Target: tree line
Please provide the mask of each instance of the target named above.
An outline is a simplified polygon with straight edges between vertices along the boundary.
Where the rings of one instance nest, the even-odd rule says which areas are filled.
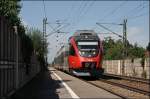
[[[1,0],[0,3],[0,16],[4,16],[7,20],[9,20],[10,27],[11,26],[17,26],[18,34],[19,38],[20,36],[21,42],[21,50],[24,62],[27,64],[30,64],[31,56],[34,52],[35,53],[42,67],[43,65],[44,67],[45,61],[44,56],[47,52],[47,48],[45,47],[46,43],[44,42],[43,41],[42,36],[42,32],[40,30],[32,28],[33,27],[27,28],[22,24],[21,19],[19,16],[19,14],[21,10],[21,3],[20,1],[22,0]]]
[[[147,49],[148,52],[150,48],[150,42],[147,46],[146,49],[138,45],[137,43],[133,44],[132,44],[127,41],[126,47],[124,49],[124,44],[122,40],[121,39],[115,40],[110,37],[106,37],[105,39],[104,37],[103,43],[104,55],[104,59],[107,60],[114,60],[126,58],[126,59],[141,58],[145,57],[145,53]],[[125,49],[126,51],[126,56],[123,55],[124,51]]]

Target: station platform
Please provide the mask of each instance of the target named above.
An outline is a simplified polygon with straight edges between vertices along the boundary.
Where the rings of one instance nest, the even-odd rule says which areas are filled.
[[[59,71],[53,68],[49,68],[49,71],[42,72],[39,74],[32,80],[26,85],[22,88],[18,90],[15,94],[11,96],[11,99],[30,99],[28,98],[35,99],[56,99],[61,98],[59,99],[66,98],[94,98],[105,99],[103,98],[109,99],[116,98],[114,99],[119,99],[121,98],[108,92],[102,89],[96,87],[77,78],[64,73],[64,72]]]
[[[42,72],[39,74],[32,80],[23,87],[17,91],[14,95],[11,96],[11,99],[52,99],[65,98],[69,98],[72,97],[68,94],[66,89],[62,86],[60,81],[58,79],[57,81],[55,76],[51,74],[51,71],[45,71],[47,72]]]

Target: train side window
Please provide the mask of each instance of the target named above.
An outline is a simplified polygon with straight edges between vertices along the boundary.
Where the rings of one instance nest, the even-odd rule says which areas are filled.
[[[70,44],[69,54],[73,56],[75,56],[75,50],[73,46],[71,45]]]

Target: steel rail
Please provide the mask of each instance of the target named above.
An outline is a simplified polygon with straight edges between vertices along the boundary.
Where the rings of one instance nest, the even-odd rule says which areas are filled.
[[[105,80],[101,78],[99,78],[99,81],[101,81],[105,83],[107,83],[113,85],[118,86],[122,88],[123,88],[134,91],[135,92],[136,92],[146,95],[150,96],[150,91],[147,91],[137,88],[126,85],[114,82],[113,81]]]
[[[98,88],[100,88],[115,95],[121,97],[123,99],[128,99],[128,97],[124,96],[113,91],[106,88],[100,86],[91,82],[81,79],[79,79],[94,86]]]
[[[138,78],[137,77],[125,76],[112,74],[104,73],[103,75],[105,76],[114,77],[127,80],[132,81],[140,82],[143,83],[150,84],[150,79]]]

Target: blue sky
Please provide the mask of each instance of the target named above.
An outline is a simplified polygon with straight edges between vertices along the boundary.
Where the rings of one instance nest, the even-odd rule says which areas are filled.
[[[49,53],[48,58],[49,56],[49,62],[53,59],[60,47],[59,43],[64,42],[66,42],[68,37],[72,35],[76,30],[81,29],[94,29],[96,32],[101,33],[107,33],[108,31],[96,25],[96,22],[105,23],[122,23],[124,18],[128,18],[127,27],[127,35],[129,42],[133,44],[137,42],[139,46],[146,47],[149,41],[149,11],[148,7],[149,5],[148,1],[43,1],[22,1],[22,7],[21,11],[20,16],[22,19],[23,23],[29,27],[33,27],[38,28],[42,31],[42,22],[44,15],[45,17],[44,8],[44,3],[45,5],[45,10],[48,22],[51,26],[56,27],[56,20],[60,20],[60,22],[65,23],[62,25],[68,24],[68,26],[60,31],[69,32],[67,35],[61,34],[60,33],[58,38],[55,38],[57,37],[55,36],[59,34],[54,34],[49,37],[48,36],[49,48]],[[118,33],[118,34],[122,35],[122,26],[116,25],[104,25],[108,27],[113,31]],[[101,35],[103,34],[99,35],[101,39],[104,39],[104,37],[110,36],[115,39],[120,39],[115,35]],[[47,27],[47,34],[51,33],[52,29],[48,26]]]

